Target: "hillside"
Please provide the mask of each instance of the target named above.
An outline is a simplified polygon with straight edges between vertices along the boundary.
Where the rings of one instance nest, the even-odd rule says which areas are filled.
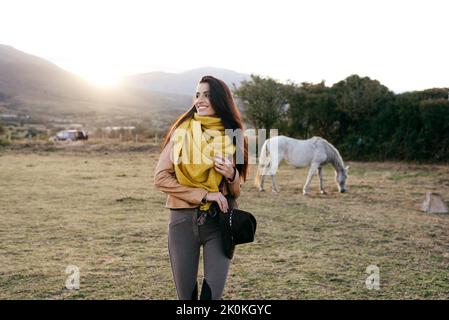
[[[44,59],[20,51],[10,46],[0,45],[0,113],[19,114],[28,114],[35,118],[58,116],[84,116],[120,114],[126,115],[135,114],[148,114],[156,111],[183,110],[191,101],[190,97],[174,94],[168,95],[136,88],[101,88],[93,86],[76,75],[71,73]]]
[[[229,70],[211,67],[204,67],[195,69],[180,73],[154,72],[145,73],[133,75],[125,78],[123,82],[125,86],[143,89],[146,90],[163,92],[168,93],[177,93],[192,96],[198,81],[203,75],[211,75],[221,79],[229,85],[231,89],[235,83],[236,87],[240,85],[241,81],[249,79],[249,75]]]

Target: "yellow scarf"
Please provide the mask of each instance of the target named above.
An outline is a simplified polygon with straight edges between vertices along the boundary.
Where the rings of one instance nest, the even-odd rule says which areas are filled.
[[[214,164],[213,159],[215,155],[220,154],[228,158],[234,154],[235,148],[229,136],[225,135],[225,129],[220,117],[201,116],[194,112],[194,117],[185,121],[176,129],[173,137],[174,141],[173,149],[175,174],[177,179],[180,184],[192,187],[201,187],[211,192],[215,192],[219,191],[219,186],[222,180],[223,176],[214,169]],[[200,205],[200,210],[206,210],[210,208],[211,202]]]

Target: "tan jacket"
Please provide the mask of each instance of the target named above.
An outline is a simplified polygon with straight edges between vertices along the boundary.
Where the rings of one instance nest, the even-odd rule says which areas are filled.
[[[176,178],[173,161],[173,151],[172,153],[173,142],[170,140],[162,151],[154,172],[154,184],[157,189],[167,194],[167,198],[165,208],[191,208],[198,207],[208,190],[202,188],[198,188],[181,185]],[[234,180],[230,182],[224,177],[225,182],[221,191],[225,195],[231,193],[236,198],[240,196],[240,177],[237,169]]]

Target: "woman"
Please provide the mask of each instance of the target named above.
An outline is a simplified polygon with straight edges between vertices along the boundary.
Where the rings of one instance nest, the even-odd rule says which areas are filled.
[[[225,195],[231,195],[234,199],[240,196],[240,184],[246,180],[248,165],[247,143],[243,135],[243,127],[241,117],[227,85],[222,81],[211,76],[205,76],[199,81],[192,107],[178,118],[169,130],[163,142],[161,155],[155,170],[154,183],[157,188],[168,195],[165,207],[170,209],[168,244],[171,265],[178,297],[183,300],[198,300],[197,276],[199,263],[200,247],[203,246],[204,276],[200,295],[200,299],[221,299],[231,260],[225,256],[218,220],[217,206],[222,213],[227,211],[230,205]],[[231,135],[235,135],[235,140]]]

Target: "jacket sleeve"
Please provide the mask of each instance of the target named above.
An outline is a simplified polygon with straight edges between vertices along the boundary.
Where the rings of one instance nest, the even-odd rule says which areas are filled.
[[[235,171],[235,176],[233,181],[230,181],[226,179],[227,186],[230,193],[231,194],[236,198],[238,198],[240,195],[240,185],[241,185],[239,173],[237,169]]]
[[[154,184],[157,189],[165,193],[193,204],[200,204],[207,191],[202,188],[197,188],[181,185],[176,178],[175,173],[172,154],[173,146],[173,142],[169,141],[161,153],[154,172]]]

